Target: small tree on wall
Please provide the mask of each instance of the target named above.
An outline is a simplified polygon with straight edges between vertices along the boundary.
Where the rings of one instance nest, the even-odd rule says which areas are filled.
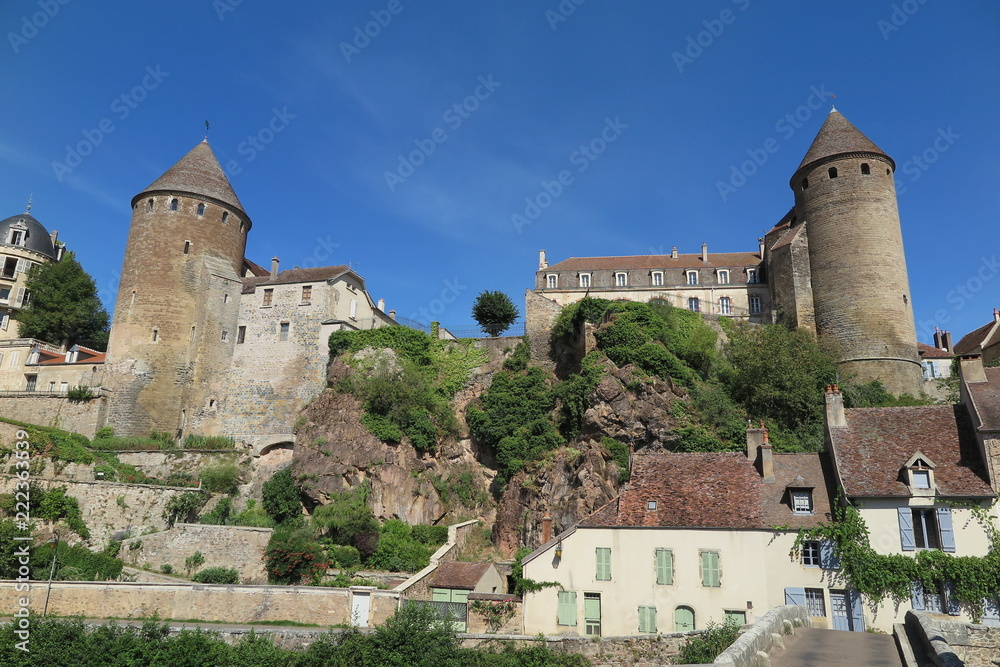
[[[472,310],[472,315],[484,332],[491,336],[496,337],[508,329],[515,322],[519,315],[519,311],[508,295],[499,291],[483,291],[478,295]]]

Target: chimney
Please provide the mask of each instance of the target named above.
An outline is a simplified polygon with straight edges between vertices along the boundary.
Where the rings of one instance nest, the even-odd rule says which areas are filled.
[[[951,332],[946,330],[941,333],[943,333],[942,339],[943,345],[942,349],[943,349],[953,354],[953,348]]]
[[[996,308],[994,308],[994,317],[995,321],[1000,321],[1000,309]]]
[[[708,263],[708,248],[707,243],[702,243],[701,258],[704,263]]]
[[[552,538],[552,519],[549,512],[547,510],[542,520],[542,545],[546,544],[550,542]]]
[[[752,463],[756,460],[759,449],[764,443],[764,434],[766,431],[762,423],[758,428],[748,426],[746,433],[747,443],[747,457]]]
[[[548,268],[548,264],[546,256],[546,250],[539,250],[539,270]]]
[[[959,357],[959,370],[961,381],[966,384],[983,382],[987,381],[982,360],[981,354],[968,354]]]
[[[943,338],[942,331],[936,325],[933,339],[934,341],[934,347],[940,349],[945,349],[943,345]]]
[[[758,237],[759,256],[763,259],[764,255],[765,245],[765,237]]]
[[[672,249],[671,254],[671,258],[673,259],[677,259],[678,257],[678,250],[676,246],[673,246]]]
[[[270,278],[273,279],[277,277],[278,273],[279,262],[279,258],[276,256],[272,257],[271,261]]]
[[[775,481],[772,453],[772,448],[769,442],[768,432],[763,428],[763,443],[760,448],[761,468],[761,472],[764,483],[774,483]]]
[[[825,400],[825,417],[828,428],[843,428],[847,426],[843,400],[843,396],[837,385],[831,385],[826,387]]]
[[[396,313],[395,309],[391,309],[388,314],[391,319],[394,320],[396,319]]]
[[[386,303],[384,298],[380,298],[377,303],[377,306],[379,310],[384,312]]]

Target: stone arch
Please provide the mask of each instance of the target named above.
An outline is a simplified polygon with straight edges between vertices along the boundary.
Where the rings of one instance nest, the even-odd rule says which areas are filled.
[[[294,451],[294,442],[286,440],[280,441],[263,445],[259,445],[257,450],[255,453],[256,456],[263,456],[276,451],[277,450],[285,450]]]

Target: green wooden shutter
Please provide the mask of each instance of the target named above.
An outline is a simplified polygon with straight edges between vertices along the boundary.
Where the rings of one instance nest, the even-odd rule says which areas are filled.
[[[656,633],[656,606],[638,606],[639,629],[638,627],[640,633]]]
[[[673,564],[672,551],[668,549],[656,549],[655,554],[656,583],[662,585],[669,585],[673,584]]]
[[[577,599],[575,591],[558,591],[558,605],[557,610],[558,624],[566,626],[577,626]]]
[[[596,580],[611,580],[611,548],[596,548]]]
[[[432,588],[432,601],[437,602],[452,602],[451,589]]]
[[[719,553],[706,551],[701,553],[702,577],[702,585],[708,587],[719,587],[721,584],[721,571],[719,561]]]

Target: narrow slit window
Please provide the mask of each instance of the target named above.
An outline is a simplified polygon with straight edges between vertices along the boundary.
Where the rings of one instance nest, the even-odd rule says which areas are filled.
[[[829,177],[830,179],[834,179],[838,177],[838,171],[836,167],[831,167],[828,171]]]
[[[205,209],[205,205],[203,204],[199,204],[197,208],[197,214],[200,216],[204,215]]]
[[[222,214],[222,223],[224,224],[228,224],[228,220],[229,214],[226,210]]]
[[[801,185],[801,189],[804,190],[808,189],[809,185],[809,182],[807,178],[803,178]]]
[[[870,175],[870,167],[868,163],[862,163],[860,168],[862,176],[863,175]]]
[[[183,253],[185,254],[189,254],[191,243],[190,241],[185,241]]]
[[[173,211],[178,211],[178,207],[179,203],[177,198],[172,198],[170,204],[170,210]]]

